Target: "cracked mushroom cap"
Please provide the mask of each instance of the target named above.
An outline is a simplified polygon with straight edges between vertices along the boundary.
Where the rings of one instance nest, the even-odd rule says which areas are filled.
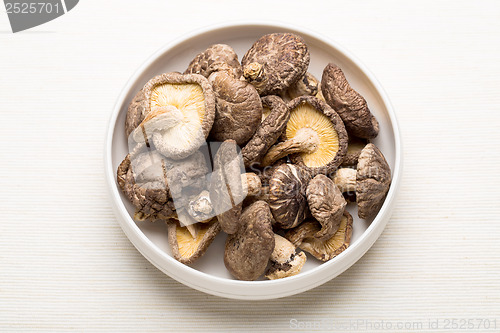
[[[194,153],[205,141],[212,127],[215,115],[215,95],[207,79],[197,74],[181,74],[173,72],[159,75],[147,82],[143,89],[146,101],[145,119],[133,133],[134,140],[140,143],[147,142],[151,139],[157,150],[165,156],[172,159],[182,159]]]
[[[208,223],[198,224],[198,228],[195,238],[190,232],[187,227],[181,227],[178,221],[172,219],[167,222],[168,241],[175,259],[184,264],[191,264],[203,255],[209,246],[213,241],[221,229],[219,223],[214,219]]]
[[[330,238],[326,240],[321,240],[313,236],[320,231],[320,225],[315,221],[306,221],[296,228],[288,231],[285,236],[291,243],[314,256],[317,259],[323,261],[327,261],[337,256],[349,246],[352,234],[352,226],[353,220],[351,215],[346,211],[344,211],[338,231]]]
[[[272,216],[268,204],[263,201],[257,201],[246,208],[241,215],[240,220],[241,227],[238,232],[232,235],[228,235],[225,246],[224,263],[229,272],[235,277],[240,280],[255,280],[265,272],[270,257],[274,249],[275,241],[272,225]]]
[[[263,159],[262,164],[267,165],[274,163],[274,161],[287,155],[289,156],[293,163],[305,168],[313,175],[320,174],[330,174],[339,166],[343,159],[347,150],[347,133],[342,121],[335,111],[324,102],[317,98],[312,96],[302,96],[291,101],[288,105],[290,112],[290,117],[286,126],[284,137],[285,141],[277,144],[271,148]]]
[[[238,57],[233,48],[225,44],[216,44],[211,46],[204,51],[198,54],[190,63],[184,74],[200,74],[207,78],[214,72],[218,71],[225,66],[230,66],[232,76],[238,79],[243,75],[242,68],[238,60]]]
[[[391,170],[385,158],[381,152],[374,144],[370,143],[361,152],[358,161],[356,179],[356,199],[358,207],[358,216],[363,219],[372,218],[377,214],[383,204],[391,183]]]
[[[351,87],[342,71],[337,65],[330,63],[324,68],[321,84],[322,93],[326,101],[339,115],[342,119],[348,132],[353,135],[362,138],[369,139],[374,138],[378,135],[379,129],[379,123],[369,109],[366,100],[356,91]]]
[[[310,181],[306,191],[309,208],[312,215],[322,226],[321,230],[313,236],[321,240],[326,240],[332,237],[337,231],[339,229],[344,210],[347,204],[341,192],[330,178],[320,174],[315,177]]]
[[[294,245],[285,238],[279,235],[275,234],[275,246],[270,258],[271,265],[267,271],[265,277],[271,280],[283,278],[298,274],[301,270],[307,259],[305,254],[301,251],[297,253]]]
[[[270,96],[266,96],[261,99],[264,110],[269,110],[258,127],[255,133],[248,143],[243,147],[242,152],[243,160],[246,167],[248,167],[254,163],[260,163],[260,161],[265,155],[270,147],[277,141],[286,125],[290,116],[287,106],[280,97],[271,95]]]
[[[133,130],[139,126],[144,119],[145,115],[146,105],[146,100],[144,95],[144,91],[141,89],[134,97],[129,106],[126,117],[125,126],[125,130],[127,138],[131,134]]]
[[[233,77],[228,70],[221,70],[211,74],[208,80],[212,86],[216,97],[216,105],[215,118],[210,135],[215,141],[224,141],[230,139],[235,140],[238,145],[242,146],[251,139],[261,121],[263,109],[259,94],[251,84]]]
[[[292,164],[284,164],[277,167],[274,172],[272,177],[269,182],[269,197],[268,202],[273,216],[278,226],[284,229],[290,229],[300,224],[306,218],[307,208],[306,189],[311,177],[307,171]]]
[[[209,187],[210,197],[214,211],[221,226],[223,231],[228,234],[232,234],[236,233],[240,225],[240,216],[242,208],[242,202],[247,194],[241,180],[244,169],[241,156],[238,152],[237,146],[235,140],[227,140],[222,143],[214,157],[214,166],[210,181]]]
[[[242,58],[243,74],[246,80],[255,86],[260,95],[268,95],[273,94],[278,95],[284,91],[298,80],[303,77],[307,70],[310,60],[310,55],[307,46],[304,41],[300,36],[289,33],[271,33],[263,36],[257,40]]]

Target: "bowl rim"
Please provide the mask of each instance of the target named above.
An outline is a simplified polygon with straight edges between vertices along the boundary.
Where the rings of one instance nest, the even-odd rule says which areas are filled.
[[[399,126],[394,110],[386,93],[379,82],[363,63],[352,54],[333,40],[321,34],[307,28],[283,22],[271,20],[238,20],[205,26],[182,35],[165,44],[155,52],[134,72],[120,92],[109,119],[106,135],[104,154],[105,177],[109,193],[111,195],[114,212],[122,229],[132,243],[142,255],[163,272],[178,281],[190,287],[209,294],[230,298],[243,299],[270,299],[288,296],[300,293],[320,285],[339,275],[355,263],[369,250],[385,228],[391,214],[400,184],[402,172],[402,141]],[[155,245],[142,231],[133,220],[126,209],[121,198],[115,177],[115,171],[112,164],[112,151],[114,131],[118,117],[127,96],[139,77],[163,54],[185,42],[201,34],[234,28],[253,27],[280,29],[295,32],[318,40],[330,46],[336,50],[362,72],[374,87],[386,109],[394,134],[394,166],[392,172],[392,182],[384,203],[379,212],[368,227],[353,244],[331,261],[326,262],[310,270],[291,277],[276,280],[250,281],[234,280],[216,276],[200,271],[179,262]],[[214,290],[193,281],[204,281],[204,285],[233,287],[240,289],[238,294],[225,289]],[[269,291],[278,286],[294,286],[285,292],[281,291],[269,295]],[[299,281],[307,282],[314,275],[319,276],[311,283],[304,283],[302,287],[298,289]],[[262,291],[267,290],[266,294],[260,293],[256,290],[249,292],[248,288],[258,289],[263,286]],[[325,274],[326,271],[331,270],[334,264],[337,268],[334,274]],[[323,271],[323,278],[319,278]]]

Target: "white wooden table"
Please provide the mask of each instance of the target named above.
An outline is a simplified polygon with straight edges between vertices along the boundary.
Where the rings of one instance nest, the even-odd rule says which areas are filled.
[[[410,326],[421,331],[458,331],[451,326],[472,323],[476,331],[500,332],[500,131],[500,3],[496,1],[425,1],[411,2],[389,1],[252,1],[117,1],[85,0],[65,16],[28,31],[12,35],[5,12],[0,13],[0,219],[0,331],[103,331],[126,332],[203,330],[222,331],[297,331],[310,324],[306,331],[336,328],[340,331],[409,331]],[[139,254],[125,236],[112,213],[103,176],[103,150],[106,125],[113,105],[126,80],[149,55],[168,41],[194,29],[229,19],[273,19],[296,24],[324,33],[355,53],[375,74],[387,91],[397,112],[403,136],[405,168],[399,201],[386,230],[370,251],[344,274],[320,287],[300,295],[272,301],[251,302],[222,299],[191,290],[161,273]]]

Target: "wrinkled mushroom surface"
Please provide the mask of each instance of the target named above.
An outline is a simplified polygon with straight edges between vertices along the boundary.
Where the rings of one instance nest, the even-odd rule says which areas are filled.
[[[279,94],[283,92],[298,80],[303,77],[307,70],[310,60],[310,56],[309,51],[303,39],[299,36],[289,33],[273,33],[261,37],[257,40],[242,58],[243,74],[246,80],[255,86],[260,95]]]
[[[289,229],[294,227],[301,223],[306,216],[307,208],[306,189],[311,177],[307,171],[292,164],[284,164],[277,167],[274,172],[272,177],[269,182],[269,205],[276,223],[283,229]]]
[[[125,126],[125,130],[127,138],[131,134],[133,130],[139,126],[144,119],[145,115],[146,107],[146,100],[142,88],[134,97],[129,106],[126,117]]]
[[[347,203],[342,194],[332,180],[324,175],[318,175],[309,182],[306,192],[309,208],[312,215],[323,227],[313,236],[321,240],[326,240],[332,237],[337,231],[340,225],[342,216]]]
[[[220,71],[210,74],[209,81],[213,88],[216,98],[216,110],[214,123],[210,134],[213,139],[217,141],[224,141],[228,139],[234,139],[238,145],[242,146],[251,139],[261,121],[263,109],[259,94],[252,85],[244,81],[234,78],[229,71]]]
[[[269,95],[271,96],[266,96],[261,99],[263,106],[270,110],[268,114],[258,127],[255,133],[249,142],[243,147],[242,152],[243,160],[246,167],[247,167],[255,163],[259,164],[261,159],[263,158],[270,147],[277,141],[286,125],[290,116],[288,108],[281,98],[277,96]]]
[[[374,144],[370,143],[361,151],[358,161],[356,180],[357,180],[356,189],[356,199],[358,207],[358,216],[363,219],[372,218],[377,214],[383,204],[391,183],[391,173],[390,168],[385,158],[381,152]]]
[[[343,121],[348,132],[353,135],[358,137],[367,139],[374,138],[378,135],[379,130],[379,126],[378,122],[369,109],[366,100],[356,91],[351,87],[342,71],[337,65],[330,63],[324,68],[321,84],[322,93],[327,103],[339,114]]]
[[[185,264],[191,264],[203,255],[209,246],[220,231],[221,229],[219,224],[215,219],[207,223],[199,225],[197,233],[194,238],[187,227],[181,227],[178,221],[172,219],[167,222],[168,237],[168,241],[175,259]]]
[[[330,238],[326,240],[321,240],[313,236],[320,230],[320,226],[317,221],[306,221],[296,228],[288,231],[285,236],[291,243],[314,256],[317,259],[323,261],[327,261],[337,256],[349,246],[352,234],[352,226],[353,220],[351,215],[346,211],[344,211],[338,231]]]
[[[200,74],[207,78],[214,72],[215,72],[226,66],[230,67],[232,76],[238,79],[242,76],[243,72],[240,64],[238,60],[238,57],[233,48],[225,44],[216,44],[211,46],[202,52],[195,56],[184,73],[187,74]]]
[[[332,173],[340,164],[347,150],[347,133],[341,119],[334,110],[323,101],[313,96],[302,96],[291,101],[288,105],[290,112],[290,117],[288,121],[284,135],[285,141],[277,144],[270,148],[263,159],[262,164],[267,165],[274,163],[274,161],[287,155],[289,156],[293,163],[305,168],[314,175],[321,173],[326,174]]]
[[[255,280],[264,273],[271,255],[274,249],[274,235],[272,227],[272,217],[268,204],[262,201],[257,201],[245,209],[241,215],[241,227],[236,234],[228,235],[225,246],[224,261],[225,265],[229,272],[235,277],[240,280]]]
[[[211,202],[223,231],[229,234],[233,234],[238,230],[240,223],[240,216],[242,208],[242,202],[246,195],[246,193],[241,180],[243,168],[241,156],[238,152],[236,144],[234,140],[227,140],[222,143],[214,157],[214,169],[211,177],[209,190]]]
[[[145,118],[139,127],[134,130],[134,140],[140,143],[152,141],[159,152],[168,158],[177,159],[182,159],[192,154],[203,144],[211,129],[215,115],[215,96],[211,86],[206,78],[197,74],[181,74],[173,72],[159,75],[147,82],[143,89],[146,102]]]
[[[308,95],[312,96],[316,96],[320,90],[320,86],[319,82],[311,73],[307,72],[305,75],[288,88],[285,95],[287,99],[291,100],[298,97]]]

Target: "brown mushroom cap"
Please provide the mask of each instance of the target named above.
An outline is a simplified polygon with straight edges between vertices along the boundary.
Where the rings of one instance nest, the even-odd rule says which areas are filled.
[[[308,204],[312,215],[321,225],[322,229],[313,236],[321,240],[326,240],[330,238],[336,233],[339,228],[342,216],[347,203],[342,194],[332,180],[324,175],[319,174],[310,181],[306,191]]]
[[[342,121],[335,111],[324,102],[317,98],[312,96],[301,96],[291,101],[288,105],[290,112],[290,118],[287,124],[284,136],[285,141],[270,148],[263,160],[261,164],[266,165],[273,162],[278,158],[289,155],[292,162],[305,168],[313,175],[320,174],[330,174],[339,166],[347,150],[347,134]]]
[[[391,172],[388,164],[380,150],[374,144],[370,143],[361,151],[358,161],[356,180],[356,199],[358,207],[358,216],[363,219],[367,219],[375,216],[381,208],[390,186],[391,182]]]
[[[174,258],[180,262],[186,264],[191,264],[203,255],[221,229],[219,223],[214,219],[208,223],[203,224],[199,224],[197,233],[194,238],[187,227],[181,227],[178,221],[172,219],[167,222],[168,239]]]
[[[306,74],[287,89],[286,93],[286,97],[290,100],[302,96],[310,95],[311,96],[316,96],[320,90],[320,86],[319,82],[311,73],[307,72]]]
[[[224,257],[224,263],[229,272],[235,277],[240,280],[255,280],[264,273],[273,250],[275,241],[272,226],[272,216],[268,204],[262,201],[257,201],[245,209],[241,215],[240,220],[241,227],[236,234],[229,235],[226,241]]]
[[[320,230],[319,224],[315,221],[306,221],[296,228],[288,231],[285,235],[285,237],[296,246],[312,255],[317,259],[323,261],[327,261],[337,256],[346,249],[350,244],[352,232],[353,217],[346,211],[344,211],[338,231],[330,238],[326,240],[321,240],[313,236]]]
[[[238,152],[235,140],[227,140],[222,143],[214,157],[214,169],[210,181],[209,189],[211,202],[223,231],[228,234],[232,234],[236,233],[240,225],[240,217],[242,206],[242,202],[246,195],[241,180],[241,176],[244,171],[241,155]]]
[[[310,61],[310,55],[307,46],[301,37],[290,33],[272,33],[261,37],[257,40],[242,58],[243,74],[246,80],[255,86],[260,95],[279,94],[284,91],[303,76],[306,72]]]
[[[254,163],[259,163],[269,149],[278,139],[286,125],[290,115],[288,108],[281,98],[276,96],[270,95],[271,96],[266,96],[261,99],[263,106],[270,110],[269,114],[265,118],[258,127],[255,133],[248,143],[243,147],[242,152],[243,160],[246,168]]]
[[[239,62],[238,57],[233,48],[225,44],[216,44],[211,46],[204,51],[198,54],[190,63],[184,74],[200,74],[207,78],[214,72],[219,70],[227,65],[231,67],[233,76],[238,79],[243,75],[243,71]]]
[[[235,140],[238,145],[242,146],[251,139],[261,121],[262,113],[262,104],[258,93],[252,85],[244,81],[234,78],[229,71],[221,70],[210,75],[209,81],[212,85],[216,98],[216,107],[215,118],[210,135],[215,141],[224,141],[230,139]]]
[[[361,152],[368,142],[368,140],[355,137],[356,136],[349,135],[347,151],[345,156],[341,164],[342,167],[352,167],[357,165],[360,152]]]
[[[134,97],[131,103],[128,108],[125,124],[125,130],[127,138],[131,134],[134,129],[137,128],[144,119],[145,115],[146,106],[146,102],[143,90],[141,89]]]
[[[357,92],[351,87],[342,71],[337,65],[330,63],[324,68],[321,84],[322,93],[326,101],[339,115],[342,119],[348,132],[358,137],[367,139],[374,138],[378,135],[379,130],[379,126],[378,122],[369,109],[366,100]]]
[[[272,280],[292,276],[298,274],[301,270],[306,261],[306,255],[301,251],[297,254],[294,245],[285,238],[279,235],[275,234],[275,246],[270,258],[270,266],[266,273],[265,277]]]
[[[277,224],[284,229],[290,229],[300,224],[306,216],[307,209],[306,190],[308,184],[311,178],[310,174],[305,170],[292,164],[284,164],[277,167],[269,183],[269,204],[273,216]]]
[[[182,159],[190,155],[200,147],[208,136],[215,117],[215,96],[211,86],[206,78],[197,74],[181,74],[173,72],[159,75],[147,82],[143,89],[146,101],[145,110],[145,118],[139,127],[135,131],[144,133],[146,138],[152,136],[152,140],[157,150],[167,157],[174,159]],[[154,122],[150,127],[144,127],[147,121]],[[142,133],[138,133],[134,138],[140,137]]]

